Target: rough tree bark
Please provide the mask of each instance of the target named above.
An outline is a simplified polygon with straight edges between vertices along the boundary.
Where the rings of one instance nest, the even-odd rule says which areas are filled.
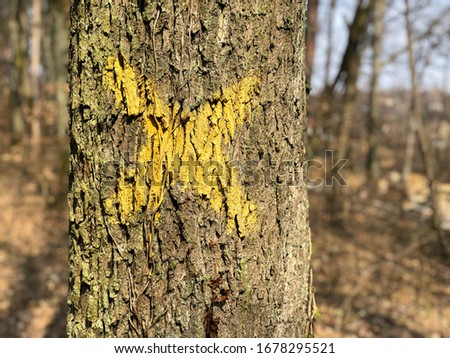
[[[304,159],[304,149],[301,136],[305,123],[304,55],[305,1],[177,1],[150,2],[143,1],[73,0],[71,8],[70,84],[71,88],[70,123],[71,161],[70,184],[70,278],[68,336],[75,337],[233,337],[307,336],[312,334],[313,302],[310,259],[311,251],[307,196],[301,169]]]

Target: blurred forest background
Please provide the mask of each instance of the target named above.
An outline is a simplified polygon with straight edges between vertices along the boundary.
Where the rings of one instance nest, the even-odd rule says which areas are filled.
[[[314,247],[313,260],[317,310],[316,317],[316,337],[450,337],[450,4],[448,0],[309,0],[306,62],[308,77],[313,89],[308,99],[308,124],[305,135],[311,167],[308,173],[310,188],[310,216]],[[68,112],[67,55],[69,31],[69,2],[65,0],[0,0],[0,337],[63,337],[65,333],[68,246],[67,231]],[[341,171],[332,166],[341,159],[349,159]],[[336,174],[341,174],[345,182],[329,184]]]

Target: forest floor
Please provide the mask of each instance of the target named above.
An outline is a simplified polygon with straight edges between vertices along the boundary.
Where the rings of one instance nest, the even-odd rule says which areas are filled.
[[[418,215],[402,212],[400,208],[386,198],[384,202],[377,198],[360,198],[357,194],[347,198],[344,220],[340,229],[326,224],[329,220],[326,216],[326,197],[315,192],[310,194],[310,209],[313,246],[313,261],[317,311],[315,329],[315,337],[450,337],[450,265],[442,257],[436,234],[430,227],[429,220],[424,220]]]
[[[434,236],[427,222],[413,216],[403,215],[393,204],[382,198],[363,199],[355,194],[348,197],[342,228],[338,229],[327,224],[326,199],[322,192],[312,191],[310,195],[311,220],[314,248],[313,256],[314,280],[318,310],[316,317],[316,337],[450,337],[450,267],[439,256]],[[13,146],[0,154],[0,337],[63,337],[65,333],[68,243],[67,233],[66,172],[67,154],[56,145],[49,145],[39,150],[26,149],[22,146]]]
[[[0,337],[63,337],[65,330],[68,263],[68,223],[65,176],[58,175],[62,171],[60,145],[51,145],[40,149],[12,146],[5,152],[0,153],[0,306]]]

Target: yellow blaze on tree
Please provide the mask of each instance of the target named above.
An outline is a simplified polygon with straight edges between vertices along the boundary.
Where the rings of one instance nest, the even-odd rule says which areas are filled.
[[[213,1],[172,3],[139,1],[115,2],[96,0],[72,2],[71,14],[70,81],[71,88],[70,257],[70,278],[68,335],[75,337],[234,337],[307,336],[312,334],[311,247],[308,223],[308,203],[301,169],[305,159],[301,136],[305,121],[304,55],[305,3],[296,1],[280,4],[267,1],[254,2],[250,0],[228,5]]]

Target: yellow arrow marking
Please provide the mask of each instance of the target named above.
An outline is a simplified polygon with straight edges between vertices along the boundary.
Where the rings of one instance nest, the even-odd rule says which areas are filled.
[[[106,201],[109,207],[118,203],[121,221],[125,222],[130,221],[135,213],[140,212],[147,206],[153,214],[153,225],[157,224],[159,216],[159,209],[164,197],[167,176],[178,177],[184,184],[184,189],[188,188],[195,191],[208,202],[210,207],[219,214],[226,216],[228,234],[239,229],[239,235],[244,237],[254,231],[257,217],[257,206],[248,198],[244,188],[240,185],[237,168],[226,168],[227,159],[226,146],[235,136],[237,127],[250,119],[259,82],[255,76],[246,77],[236,84],[218,91],[210,98],[206,100],[195,110],[181,110],[178,102],[168,104],[159,98],[155,82],[142,76],[137,78],[134,69],[124,60],[110,58],[103,74],[103,83],[114,93],[116,108],[124,108],[128,115],[141,118],[146,139],[139,150],[138,161],[145,169],[146,173],[138,173],[139,169],[126,172],[127,179],[134,176],[137,180],[126,180],[122,177],[119,181],[116,199]],[[180,165],[189,161],[198,163],[192,176],[192,167]],[[153,178],[147,182],[139,179],[142,175]]]

